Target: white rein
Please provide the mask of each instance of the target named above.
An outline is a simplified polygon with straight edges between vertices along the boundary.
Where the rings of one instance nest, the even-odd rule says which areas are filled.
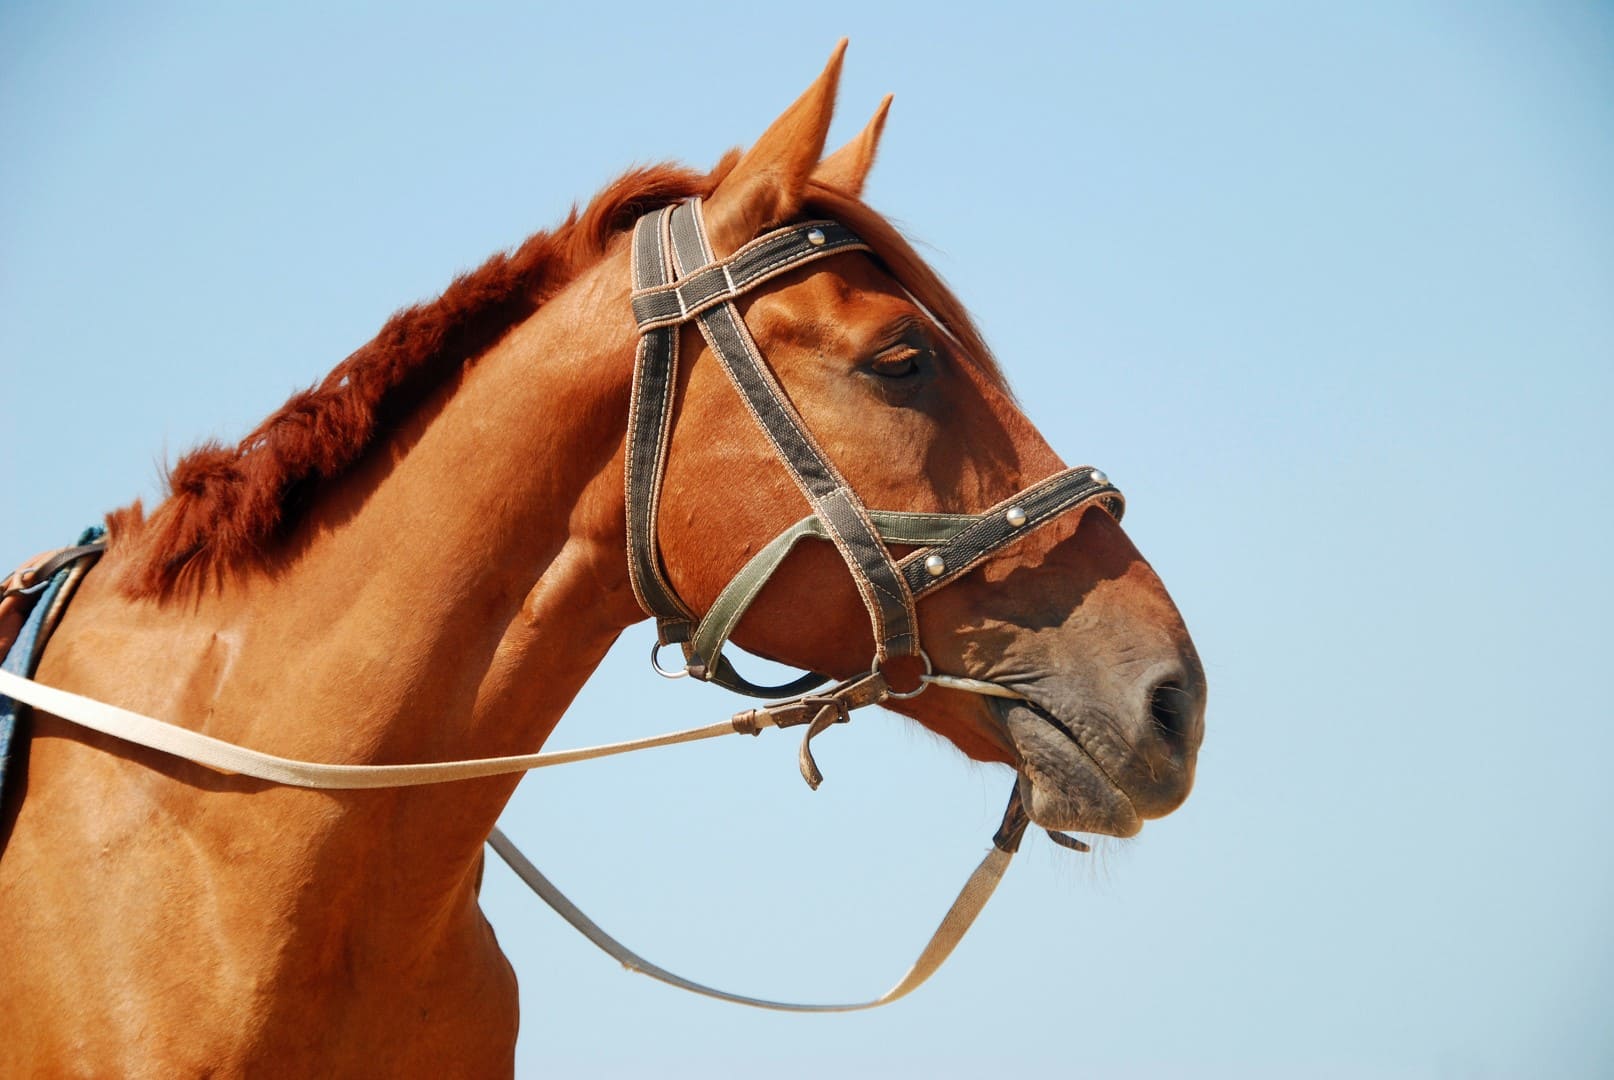
[[[0,670],[0,693],[78,725],[219,771],[309,789],[344,790],[413,786],[500,775],[739,733],[757,734],[756,725],[742,726],[738,719],[651,737],[568,750],[457,761],[394,765],[333,764],[297,760],[255,750]],[[487,843],[540,898],[596,945],[629,969],[685,990],[752,1007],[790,1012],[845,1012],[873,1008],[895,1001],[920,986],[943,964],[988,901],[1012,858],[1013,847],[996,843],[973,872],[914,964],[898,983],[876,999],[852,1004],[793,1004],[728,993],[678,976],[640,957],[593,922],[553,885],[498,828],[492,830]],[[1022,696],[998,684],[948,675],[926,675],[928,684],[1000,697]],[[1006,816],[1003,832],[1010,831],[1010,816]],[[766,718],[753,714],[765,726]]]
[[[734,734],[757,732],[732,720],[650,737],[567,750],[454,761],[391,765],[316,763],[265,753],[0,670],[0,693],[86,728],[224,772],[241,775],[290,786],[327,790],[345,790],[416,786],[508,774]],[[998,684],[944,675],[924,676],[927,683],[1002,697],[1022,696]],[[751,714],[758,725],[772,726],[761,710]]]

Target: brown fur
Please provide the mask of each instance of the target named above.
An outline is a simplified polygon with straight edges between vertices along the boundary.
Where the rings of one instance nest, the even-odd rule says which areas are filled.
[[[888,220],[861,201],[816,183],[809,183],[805,204],[814,215],[831,218],[849,227],[872,247],[885,267],[948,332],[961,347],[961,356],[978,362],[994,384],[1004,387],[1004,379],[976,325],[963,304]]]

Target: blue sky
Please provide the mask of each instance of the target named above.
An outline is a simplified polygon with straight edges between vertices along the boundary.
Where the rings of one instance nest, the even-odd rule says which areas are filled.
[[[9,565],[157,486],[158,463],[210,435],[230,440],[371,336],[390,312],[549,223],[630,163],[672,158],[703,166],[756,135],[814,76],[838,36],[851,36],[836,138],[850,136],[888,90],[897,96],[869,200],[906,225],[976,313],[1033,418],[1069,461],[1102,465],[1129,494],[1128,528],[1182,606],[1209,671],[1211,701],[1198,790],[1180,813],[1082,859],[1032,839],[976,931],[933,984],[891,1010],[850,1017],[774,1017],[682,996],[622,972],[492,868],[485,903],[523,982],[522,1075],[968,1076],[1022,1070],[1129,1077],[1606,1075],[1614,1066],[1609,694],[1610,393],[1614,384],[1614,10],[1599,4],[874,5],[825,2],[800,11],[727,4],[568,6],[147,5],[140,11],[73,3],[0,6],[0,321],[7,427],[0,561]],[[747,993],[865,997],[896,979],[987,842],[1007,781],[888,715],[875,715],[819,744],[828,783],[813,795],[795,777],[792,740],[745,740],[535,775],[521,786],[505,827],[596,918],[656,961]],[[726,697],[649,676],[643,627],[629,633],[553,739],[559,747],[711,721],[733,710]]]

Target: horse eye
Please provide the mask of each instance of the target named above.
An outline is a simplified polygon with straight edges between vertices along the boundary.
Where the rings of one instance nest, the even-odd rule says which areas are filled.
[[[876,374],[886,378],[897,379],[913,375],[919,372],[919,360],[922,355],[920,350],[910,345],[899,345],[883,352],[874,357],[870,364],[870,369]]]

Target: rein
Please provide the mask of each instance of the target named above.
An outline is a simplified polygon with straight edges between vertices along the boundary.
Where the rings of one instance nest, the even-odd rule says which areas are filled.
[[[977,515],[869,510],[807,430],[758,348],[733,301],[780,274],[836,253],[873,250],[850,230],[834,221],[812,221],[768,232],[721,261],[713,258],[698,198],[643,215],[635,225],[632,242],[633,311],[640,329],[629,417],[625,475],[628,565],[636,598],[658,627],[650,664],[667,678],[692,677],[770,701],[717,724],[602,746],[482,759],[397,765],[335,764],[280,758],[0,670],[0,693],[89,729],[214,769],[284,785],[323,790],[354,790],[442,783],[499,775],[768,728],[806,727],[798,758],[803,778],[815,789],[823,779],[809,748],[813,738],[858,708],[916,696],[932,685],[990,696],[1021,699],[1018,691],[998,683],[934,671],[920,641],[915,603],[1058,517],[1097,504],[1119,520],[1125,500],[1102,472],[1086,466],[1058,472]],[[656,526],[671,429],[681,326],[695,323],[813,511],[764,546],[727,584],[704,616],[697,616],[672,588],[661,562]],[[762,687],[741,677],[722,651],[747,610],[796,545],[805,538],[832,542],[846,563],[870,618],[876,648],[869,671],[824,688],[830,677],[811,672],[782,686]],[[496,827],[487,842],[549,906],[627,968],[690,991],[744,1005],[794,1012],[835,1012],[874,1008],[907,995],[940,967],[983,908],[1020,844],[1029,820],[1015,788],[990,850],[966,883],[907,975],[877,999],[855,1004],[798,1005],[721,992],[672,974],[627,949],[576,908]],[[96,545],[18,572],[6,594],[32,594],[75,561],[100,553]],[[895,691],[881,669],[891,657],[918,657],[926,670],[913,690]],[[673,644],[684,653],[682,670],[662,668],[658,651]],[[1050,831],[1060,845],[1086,851],[1081,842]],[[915,545],[916,550],[898,559],[889,544]]]
[[[761,734],[748,718],[767,715],[765,709],[743,712],[726,722],[642,739],[564,751],[457,761],[396,765],[359,765],[310,762],[264,753],[0,670],[0,693],[75,724],[213,769],[284,785],[320,790],[351,790],[416,786],[506,774],[737,733]],[[775,1011],[802,1012],[846,1012],[877,1008],[912,993],[940,968],[984,908],[1018,848],[1029,821],[1015,789],[991,849],[974,870],[909,971],[889,991],[870,1001],[845,1004],[801,1004],[772,1001],[719,990],[677,975],[641,957],[598,926],[560,891],[497,826],[491,830],[487,843],[537,896],[584,936],[629,969],[681,989],[730,1002]],[[1067,846],[1081,842],[1049,833]]]

